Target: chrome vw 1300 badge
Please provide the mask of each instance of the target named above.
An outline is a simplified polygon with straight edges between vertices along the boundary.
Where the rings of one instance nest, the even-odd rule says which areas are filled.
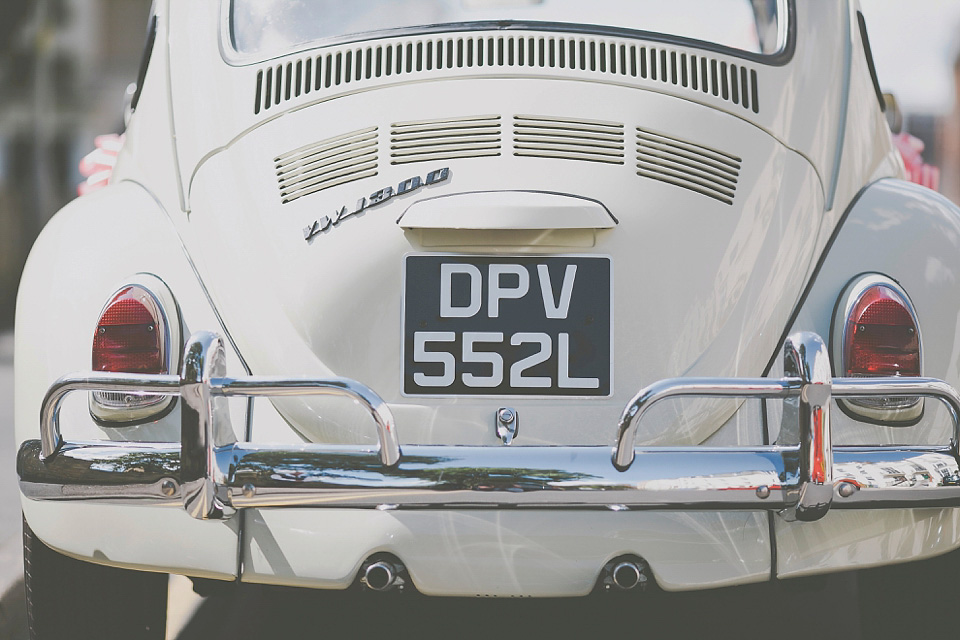
[[[446,181],[449,177],[449,167],[429,172],[425,179],[415,176],[402,181],[396,188],[389,186],[372,193],[369,197],[364,197],[359,199],[354,210],[349,212],[345,205],[331,216],[323,216],[304,229],[304,238],[310,244],[316,236],[338,226],[344,220],[375,206],[383,204],[392,198],[414,192],[422,187],[431,185]]]

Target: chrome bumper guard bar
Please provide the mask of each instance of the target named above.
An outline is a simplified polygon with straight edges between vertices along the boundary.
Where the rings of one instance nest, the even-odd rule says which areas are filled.
[[[224,377],[224,347],[218,335],[201,331],[189,339],[180,376],[93,373],[65,376],[50,387],[41,408],[41,440],[26,441],[19,450],[17,466],[23,495],[36,500],[77,500],[183,506],[194,518],[222,520],[241,508],[295,507],[374,508],[576,508],[776,511],[788,519],[817,520],[831,508],[960,507],[960,468],[957,449],[960,397],[947,382],[924,378],[831,379],[828,353],[819,335],[796,333],[784,344],[785,378],[742,379],[677,378],[659,381],[640,391],[623,410],[614,450],[604,446],[507,447],[406,445],[401,453],[393,417],[385,402],[366,386],[348,379],[298,379],[252,376],[234,379]],[[739,448],[677,447],[635,448],[637,425],[649,408],[663,399],[690,396],[781,399],[785,402],[782,436],[793,443]],[[235,442],[224,402],[229,397],[296,396],[321,394],[347,396],[363,404],[376,424],[380,450],[357,446],[311,444],[277,446]],[[831,397],[924,396],[944,401],[954,421],[954,441],[943,447],[834,447],[831,442],[830,411]],[[59,408],[66,394],[81,390],[181,396],[181,443],[65,442],[59,433]]]

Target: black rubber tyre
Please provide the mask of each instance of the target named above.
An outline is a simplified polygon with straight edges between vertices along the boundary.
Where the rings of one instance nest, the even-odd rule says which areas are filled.
[[[140,572],[98,565],[69,558],[51,549],[38,539],[24,519],[23,526],[24,572],[27,614],[31,640],[93,640],[163,640],[165,632],[168,576],[164,574]]]

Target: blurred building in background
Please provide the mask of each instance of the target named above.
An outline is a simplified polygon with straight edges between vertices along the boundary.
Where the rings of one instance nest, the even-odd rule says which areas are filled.
[[[935,130],[936,142],[936,151],[939,159],[941,170],[941,192],[956,203],[960,203],[960,53],[954,63],[953,72],[954,102],[952,110],[938,119]],[[960,47],[960,29],[958,29],[957,38]]]
[[[125,87],[135,79],[144,43],[150,0],[21,0],[0,2],[0,329],[12,323],[16,288],[29,247],[49,217],[76,195],[76,185],[82,180],[77,168],[80,158],[93,148],[94,135],[122,131],[122,104]]]
[[[953,65],[953,72],[947,75],[952,94],[950,102],[938,108],[925,108],[916,106],[904,109],[902,130],[922,140],[925,147],[923,153],[924,160],[940,169],[939,191],[955,203],[960,204],[960,54],[958,54]],[[956,46],[960,50],[960,23],[956,31]]]
[[[860,0],[866,21],[881,88],[895,95],[903,112],[903,130],[923,141],[925,148],[923,155],[925,161],[940,168],[940,191],[955,202],[960,202],[960,107],[955,62],[960,51],[960,3],[955,0],[915,0],[909,3],[895,0]]]

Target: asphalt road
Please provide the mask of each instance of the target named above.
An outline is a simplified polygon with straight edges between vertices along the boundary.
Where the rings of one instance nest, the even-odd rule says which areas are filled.
[[[581,639],[594,638],[770,638],[784,639],[893,637],[886,632],[915,629],[916,620],[912,617],[900,626],[880,617],[863,618],[857,604],[859,586],[856,574],[847,574],[829,579],[813,579],[682,594],[651,593],[601,594],[597,597],[551,600],[511,599],[468,600],[367,593],[341,594],[248,585],[237,588],[232,593],[207,597],[177,640],[223,640],[236,638],[289,637],[409,638],[524,638]]]
[[[516,599],[478,600],[412,597],[389,594],[340,594],[251,586],[240,587],[233,595],[212,596],[203,603],[178,640],[217,640],[241,637],[324,637],[445,639],[454,638],[549,638],[553,639],[622,638],[760,638],[774,628],[777,639],[798,637],[788,629],[776,629],[787,622],[780,617],[795,606],[803,610],[806,594],[794,593],[783,603],[769,584],[741,589],[693,594],[619,594],[594,598],[547,600]],[[823,637],[860,638],[858,617],[819,610],[818,625],[828,622],[832,631]]]

